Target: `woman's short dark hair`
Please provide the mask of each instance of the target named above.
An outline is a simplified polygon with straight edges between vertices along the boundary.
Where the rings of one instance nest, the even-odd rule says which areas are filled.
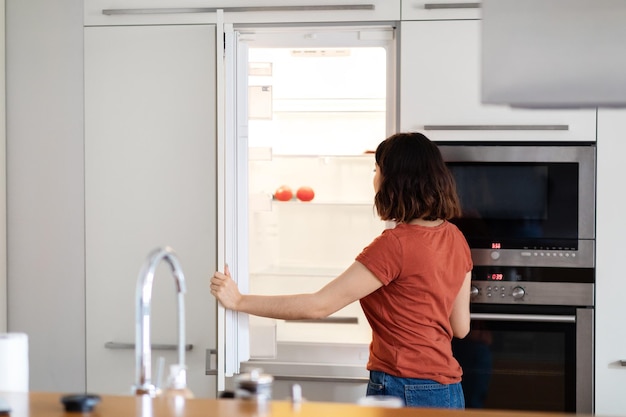
[[[425,136],[419,133],[398,133],[389,137],[379,144],[375,153],[375,160],[380,171],[380,185],[375,197],[375,207],[382,220],[393,220],[400,223],[407,223],[414,219],[422,218],[426,220],[447,219],[460,216],[461,211],[454,178],[445,163],[438,147]]]

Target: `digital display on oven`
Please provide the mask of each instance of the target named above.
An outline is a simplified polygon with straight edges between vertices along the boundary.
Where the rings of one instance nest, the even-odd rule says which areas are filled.
[[[519,274],[515,273],[515,271],[491,272],[492,271],[481,271],[480,274],[475,276],[475,280],[500,282],[503,281],[520,281],[521,278]]]
[[[490,273],[492,274],[488,274],[487,279],[489,281],[503,281],[504,279],[504,274],[502,273]]]
[[[472,272],[472,281],[495,282],[562,282],[593,283],[595,275],[594,268],[540,267],[506,266],[492,266],[474,265]]]
[[[474,266],[472,279],[480,281],[500,282],[509,281],[520,281],[524,280],[524,275],[529,273],[522,268],[514,267],[505,267],[483,266]]]

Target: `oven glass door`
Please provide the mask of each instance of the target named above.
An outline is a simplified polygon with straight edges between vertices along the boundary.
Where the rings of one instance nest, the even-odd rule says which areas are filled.
[[[472,329],[465,339],[453,339],[454,354],[464,370],[462,383],[467,408],[576,412],[576,317],[574,308],[542,308],[527,306],[499,306],[472,306]]]
[[[450,162],[448,165],[455,178],[463,212],[462,217],[453,221],[463,232],[472,248],[500,249],[553,248],[577,250],[578,234],[579,177],[578,164],[573,162],[548,163],[538,162]]]

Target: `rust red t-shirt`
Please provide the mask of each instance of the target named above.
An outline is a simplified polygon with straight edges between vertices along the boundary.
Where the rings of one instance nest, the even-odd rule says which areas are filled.
[[[466,273],[473,268],[469,247],[464,237],[455,225],[446,221],[439,226],[431,227],[399,223],[394,229],[387,229],[359,254],[355,259],[366,267],[382,282],[384,286],[359,301],[372,329],[373,335],[367,369],[381,371],[398,377],[428,379],[446,384],[460,382],[462,374],[461,367],[453,357],[451,347],[452,331],[449,319],[454,301],[463,283]]]

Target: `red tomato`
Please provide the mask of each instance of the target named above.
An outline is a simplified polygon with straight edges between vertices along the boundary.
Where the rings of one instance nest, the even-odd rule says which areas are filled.
[[[293,195],[291,188],[285,185],[283,185],[276,190],[274,194],[274,198],[277,200],[282,201],[288,201],[292,199]]]
[[[307,202],[312,200],[313,199],[315,195],[314,191],[311,187],[305,186],[303,186],[298,189],[296,194],[297,198],[301,201]]]

